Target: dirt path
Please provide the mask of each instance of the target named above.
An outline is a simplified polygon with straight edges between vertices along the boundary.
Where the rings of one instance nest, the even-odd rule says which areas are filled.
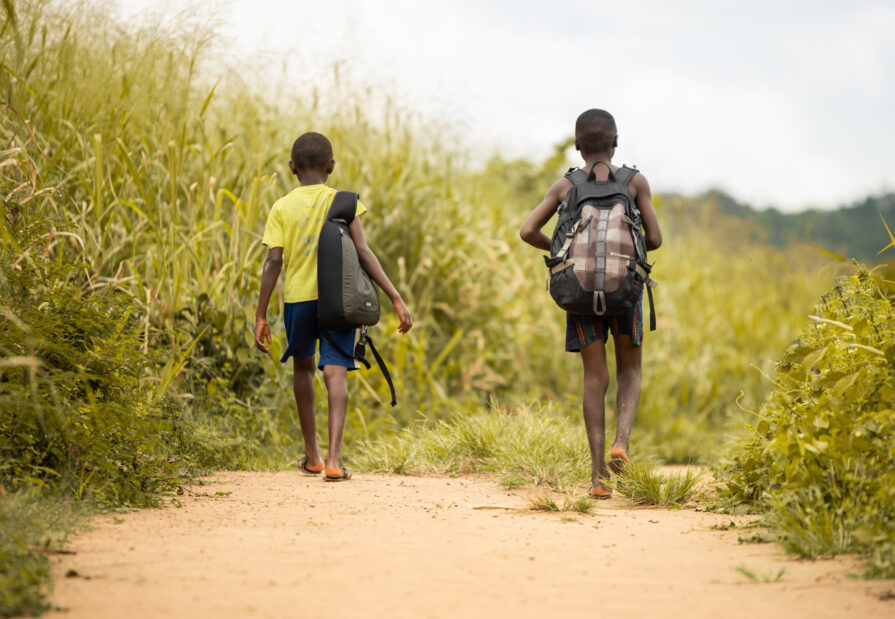
[[[65,610],[48,617],[82,618],[375,617],[592,617],[596,616],[715,617],[895,617],[895,601],[880,600],[881,593],[895,589],[894,582],[865,582],[844,577],[857,566],[849,560],[800,561],[784,556],[774,545],[737,545],[737,531],[716,531],[710,527],[745,519],[693,511],[635,508],[623,497],[601,503],[592,515],[528,511],[525,492],[503,490],[491,477],[452,478],[357,475],[352,482],[333,484],[295,473],[227,473],[209,478],[210,484],[188,488],[180,507],[98,517],[93,530],[75,537],[70,548],[77,554],[60,557],[54,567],[54,603]],[[755,583],[731,568],[741,565],[763,576],[787,570],[777,583]]]

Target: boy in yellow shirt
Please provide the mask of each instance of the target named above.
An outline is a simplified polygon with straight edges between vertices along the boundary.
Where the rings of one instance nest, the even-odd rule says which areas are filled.
[[[300,185],[274,204],[268,217],[262,243],[270,249],[263,268],[256,318],[255,340],[258,349],[269,354],[270,328],[265,316],[270,298],[284,264],[285,266],[284,322],[289,343],[280,361],[293,357],[293,385],[306,452],[298,466],[307,474],[324,473],[326,481],[344,481],[352,476],[342,462],[342,443],[347,407],[347,370],[357,368],[356,361],[343,355],[320,336],[317,326],[317,244],[319,235],[336,191],[324,184],[336,165],[331,144],[323,134],[308,131],[294,142],[289,167],[298,180]],[[412,318],[402,299],[366,242],[360,218],[368,209],[358,200],[355,216],[349,227],[361,265],[389,298],[400,320],[399,333],[407,333],[412,326]],[[316,438],[314,376],[314,352],[319,340],[319,359],[317,366],[322,370],[328,395],[329,413],[329,449],[325,463]],[[354,351],[357,330],[330,333],[341,350]]]

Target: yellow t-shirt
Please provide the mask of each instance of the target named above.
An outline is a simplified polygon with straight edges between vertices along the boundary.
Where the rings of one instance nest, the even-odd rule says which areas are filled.
[[[283,247],[285,271],[284,302],[293,303],[317,300],[317,248],[319,235],[332,201],[337,191],[323,184],[298,186],[273,204],[268,216],[262,241],[268,248]],[[360,216],[368,210],[358,201],[355,216]]]

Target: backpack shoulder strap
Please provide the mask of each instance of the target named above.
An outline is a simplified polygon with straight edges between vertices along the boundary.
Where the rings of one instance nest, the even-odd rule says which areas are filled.
[[[584,171],[579,168],[570,168],[566,174],[565,173],[565,178],[569,180],[573,185],[577,185],[582,183],[586,181],[588,176]]]
[[[358,194],[346,191],[338,191],[335,195],[327,215],[327,220],[343,220],[346,224],[350,224],[354,219],[357,207]]]
[[[626,187],[631,180],[639,171],[634,167],[623,166],[619,168],[615,174],[616,182]]]

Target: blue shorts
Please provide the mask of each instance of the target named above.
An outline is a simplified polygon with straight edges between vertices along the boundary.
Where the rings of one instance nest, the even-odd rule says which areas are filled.
[[[641,346],[643,338],[643,322],[642,297],[635,307],[625,315],[608,317],[604,316],[584,316],[567,313],[566,346],[566,352],[579,352],[582,347],[598,340],[607,341],[610,330],[614,336],[629,335],[635,346]]]
[[[351,370],[358,369],[357,361],[342,354],[321,336],[317,327],[317,300],[295,303],[286,303],[284,307],[284,324],[287,336],[288,345],[280,361],[285,362],[291,356],[300,360],[313,356],[319,340],[319,359],[318,368],[322,370],[325,365],[343,366]],[[333,339],[346,353],[353,353],[356,341],[356,329],[346,331],[334,331],[328,332]]]

